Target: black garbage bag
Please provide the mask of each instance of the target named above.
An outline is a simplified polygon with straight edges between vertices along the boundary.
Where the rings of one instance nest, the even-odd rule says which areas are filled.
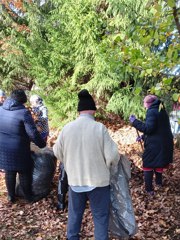
[[[112,165],[110,171],[110,192],[111,200],[110,211],[109,230],[112,235],[116,237],[121,237],[121,239],[129,239],[129,238],[137,233],[137,226],[134,213],[131,196],[129,188],[129,180],[131,176],[131,172],[130,163],[128,159],[127,159],[125,155],[121,155],[118,165]]]
[[[57,162],[57,160],[54,154],[52,149],[45,147],[47,148],[40,149],[38,148],[31,152],[31,156],[33,161],[32,172],[32,192],[34,201],[38,201],[48,195],[51,189],[52,183],[56,168]],[[16,191],[16,195],[19,196],[23,196],[22,188],[21,187],[19,183],[19,179],[17,179]]]

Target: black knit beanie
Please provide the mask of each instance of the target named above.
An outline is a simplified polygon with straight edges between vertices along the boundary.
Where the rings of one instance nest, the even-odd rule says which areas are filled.
[[[78,109],[77,109],[78,111],[91,110],[96,110],[96,106],[94,101],[92,97],[89,93],[88,90],[85,89],[81,90],[78,94],[79,101],[78,104]]]

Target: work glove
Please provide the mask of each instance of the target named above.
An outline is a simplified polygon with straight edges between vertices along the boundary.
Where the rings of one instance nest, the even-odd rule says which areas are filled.
[[[137,143],[138,142],[141,142],[143,139],[143,135],[139,136],[136,138]]]
[[[133,123],[134,122],[136,118],[135,115],[130,115],[129,119],[130,123]]]

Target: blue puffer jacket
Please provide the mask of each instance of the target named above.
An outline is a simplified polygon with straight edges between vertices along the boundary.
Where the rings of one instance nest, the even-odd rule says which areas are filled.
[[[40,136],[39,132],[38,132],[31,115],[30,111],[23,105],[8,97],[0,108],[0,169],[12,171],[25,171],[30,169],[32,162],[30,152],[30,141],[34,142],[38,147],[42,148],[46,146],[46,144]]]
[[[173,137],[170,126],[169,118],[167,113],[165,109],[160,100],[155,100],[148,110],[147,110],[145,123],[142,122],[136,119],[133,123],[133,126],[139,131],[144,133],[144,144],[143,163],[143,167],[158,168],[167,166],[167,165],[173,161]]]

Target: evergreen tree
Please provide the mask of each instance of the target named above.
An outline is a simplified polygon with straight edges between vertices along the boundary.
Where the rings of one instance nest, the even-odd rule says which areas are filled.
[[[177,100],[179,95],[179,75],[172,75],[172,70],[179,65],[179,12],[178,1],[172,0],[165,1],[143,0],[65,0],[21,1],[1,1],[1,23],[0,43],[1,47],[0,68],[0,84],[7,90],[18,87],[38,92],[46,101],[55,124],[60,120],[62,124],[74,118],[76,114],[77,93],[80,89],[87,88],[95,96],[101,115],[105,115],[110,111],[127,119],[131,112],[136,112],[139,117],[144,117],[144,112],[142,106],[142,97],[149,92],[156,94],[169,101],[171,95],[173,100]]]

